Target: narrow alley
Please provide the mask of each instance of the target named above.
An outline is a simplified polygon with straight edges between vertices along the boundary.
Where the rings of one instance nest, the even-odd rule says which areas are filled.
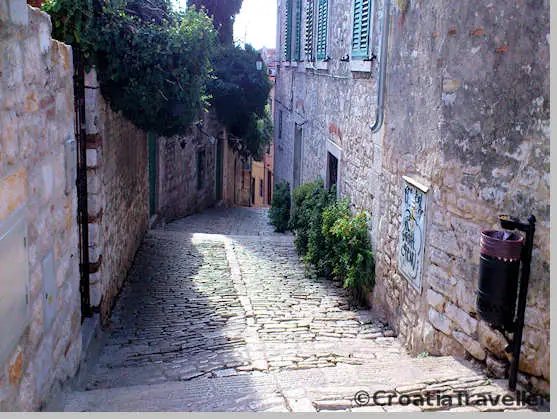
[[[464,389],[472,394],[505,392],[505,382],[489,381],[469,364],[451,357],[411,357],[398,342],[392,330],[373,319],[370,312],[353,304],[347,292],[332,281],[311,279],[296,255],[291,236],[272,232],[265,209],[237,208],[211,210],[179,220],[160,229],[150,231],[142,244],[115,308],[98,361],[81,387],[65,396],[64,407],[66,411],[311,411],[333,410],[376,411],[421,410],[416,406],[358,406],[353,399],[357,391],[396,391],[401,394],[440,391],[451,396]],[[468,406],[455,409],[473,410],[490,408]],[[510,409],[500,404],[496,410]]]

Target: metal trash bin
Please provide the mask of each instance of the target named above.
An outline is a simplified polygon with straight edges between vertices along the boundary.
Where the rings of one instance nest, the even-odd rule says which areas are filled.
[[[477,305],[478,315],[495,329],[513,330],[521,255],[524,241],[523,237],[513,232],[486,230],[481,232],[480,247],[480,260]]]

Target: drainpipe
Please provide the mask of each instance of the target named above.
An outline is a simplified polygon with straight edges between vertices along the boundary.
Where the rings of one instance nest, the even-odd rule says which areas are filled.
[[[382,31],[383,29],[381,44],[380,61],[378,79],[378,93],[375,122],[370,126],[372,133],[376,133],[382,126],[384,118],[384,107],[385,85],[386,68],[388,48],[388,41],[390,14],[390,0],[385,0],[384,5],[383,26]]]

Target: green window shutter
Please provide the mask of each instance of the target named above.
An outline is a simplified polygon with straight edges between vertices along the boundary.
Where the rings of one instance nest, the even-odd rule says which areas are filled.
[[[301,57],[301,40],[302,8],[302,0],[296,0],[296,20],[295,36],[294,59],[296,61],[300,61]]]
[[[326,59],[327,55],[327,42],[328,20],[328,0],[318,0],[318,12],[317,31],[316,54],[318,60],[322,60]]]
[[[369,57],[370,32],[372,19],[372,13],[371,0],[354,0],[354,9],[352,43],[352,58],[360,59]]]
[[[306,0],[306,22],[305,45],[304,52],[308,61],[313,61],[313,53],[314,35],[313,31],[314,27],[314,0]]]
[[[292,52],[291,44],[292,40],[292,0],[286,0],[286,4],[285,17],[286,21],[285,28],[285,35],[284,54],[286,62],[291,60]]]

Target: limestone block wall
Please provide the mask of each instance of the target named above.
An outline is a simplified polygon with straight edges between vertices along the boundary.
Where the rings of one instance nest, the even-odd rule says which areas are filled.
[[[212,115],[206,115],[206,121],[202,127],[193,126],[188,133],[170,138],[157,137],[157,146],[158,175],[156,212],[164,218],[166,222],[201,211],[215,204],[216,200],[215,189],[217,139],[221,134],[222,129]]]
[[[101,312],[101,319],[106,320],[116,297],[131,266],[134,256],[149,225],[148,141],[148,136],[119,113],[114,113],[103,98],[95,73],[91,71],[86,78],[86,103],[89,231],[90,260],[92,265],[91,272],[91,305]]]
[[[459,353],[485,362],[494,373],[501,374],[507,367],[504,338],[479,319],[475,306],[479,261],[479,236],[482,229],[499,229],[497,215],[505,213],[525,218],[532,213],[538,218],[520,369],[540,391],[549,391],[549,15],[549,2],[486,4],[442,1],[427,6],[413,1],[405,14],[394,8],[392,31],[386,116],[384,132],[381,185],[381,228],[377,233],[378,282],[375,303],[382,306],[410,346],[417,351],[426,350],[432,353]],[[403,175],[414,177],[432,186],[429,192],[423,279],[424,285],[421,296],[398,274],[393,244],[398,242]]]
[[[78,367],[82,346],[80,316],[78,228],[77,226],[77,196],[75,188],[75,172],[65,170],[66,157],[75,161],[75,151],[68,155],[65,146],[67,140],[74,138],[73,69],[71,48],[50,38],[51,26],[49,17],[37,9],[26,6],[25,0],[0,0],[0,223],[11,223],[14,217],[22,216],[27,225],[27,243],[26,248],[28,263],[27,309],[28,319],[16,341],[1,342],[10,349],[0,355],[0,411],[25,410],[36,410],[45,402],[51,389],[74,375]],[[1,318],[0,328],[7,328],[19,319]],[[12,281],[26,281],[25,277],[16,277]],[[0,305],[8,303],[0,297]],[[7,266],[0,266],[1,271]]]
[[[377,284],[370,302],[374,310],[390,322],[413,353],[450,354],[482,361],[493,374],[501,377],[508,367],[504,337],[480,320],[476,310],[480,230],[499,227],[497,216],[505,212],[525,219],[531,212],[538,218],[519,379],[545,393],[549,386],[549,1],[485,4],[468,1],[410,2],[405,12],[398,9],[399,2],[392,2],[387,74],[385,121],[379,133],[373,135],[368,127],[374,122],[377,93],[377,61],[373,61],[368,71],[354,71],[354,63],[340,60],[350,52],[352,0],[329,0],[328,62],[280,62],[276,86],[275,131],[275,180],[293,183],[295,131],[301,129],[301,179],[304,183],[326,175],[327,153],[335,149],[339,155],[339,195],[350,195],[354,208],[367,211],[371,216],[370,230],[376,261]],[[414,289],[400,273],[396,255],[400,242],[404,175],[428,186],[422,282],[421,290]],[[370,49],[379,56],[379,39],[384,1],[376,1],[376,15]],[[284,0],[279,1],[279,24],[284,26]],[[278,50],[283,51],[284,31],[279,30]]]

